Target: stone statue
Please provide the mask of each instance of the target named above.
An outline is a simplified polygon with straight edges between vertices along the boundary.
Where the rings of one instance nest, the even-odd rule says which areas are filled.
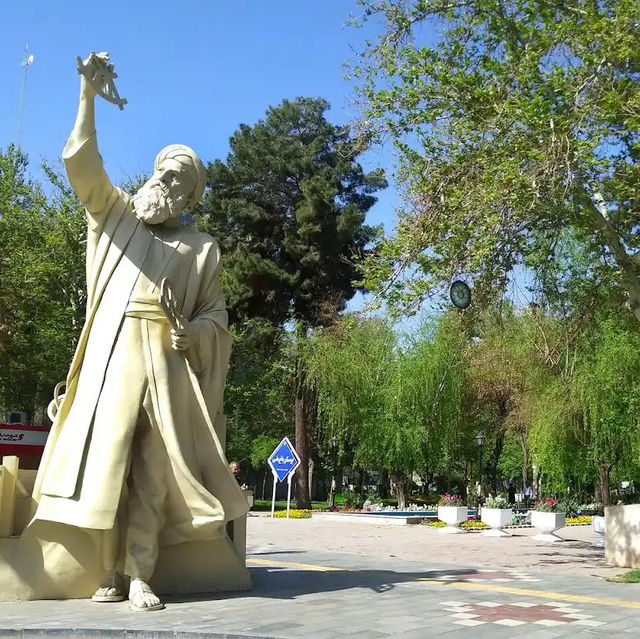
[[[96,602],[123,601],[129,580],[128,596],[132,610],[155,610],[164,606],[148,584],[156,567],[159,547],[226,536],[226,522],[244,516],[248,505],[224,456],[223,392],[231,345],[224,299],[219,283],[220,251],[213,237],[181,225],[180,214],[200,200],[205,186],[206,170],[196,153],[186,145],[168,145],[156,156],[153,175],[132,198],[110,182],[98,153],[94,109],[95,96],[104,94],[92,79],[116,77],[106,54],[93,54],[80,64],[80,97],[76,123],[62,154],[69,179],[87,212],[87,316],[67,378],[66,387],[45,450],[32,493],[38,508],[30,525],[44,521],[100,533],[105,579],[93,597]],[[116,95],[111,101],[122,107],[125,102]]]

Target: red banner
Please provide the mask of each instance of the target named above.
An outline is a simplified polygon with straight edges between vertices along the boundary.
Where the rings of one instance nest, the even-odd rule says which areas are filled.
[[[45,426],[31,426],[19,424],[0,424],[0,456],[9,455],[14,455],[19,457],[25,455],[42,455],[50,428]]]

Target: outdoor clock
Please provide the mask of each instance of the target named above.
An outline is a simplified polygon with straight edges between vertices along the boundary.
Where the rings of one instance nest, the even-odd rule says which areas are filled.
[[[449,293],[451,301],[457,308],[464,309],[470,305],[471,301],[471,291],[468,285],[464,282],[460,280],[456,280],[451,284]]]

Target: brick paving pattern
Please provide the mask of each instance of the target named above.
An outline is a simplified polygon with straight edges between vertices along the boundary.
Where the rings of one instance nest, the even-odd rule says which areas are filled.
[[[439,579],[446,581],[457,581],[480,582],[485,581],[508,582],[519,581],[533,583],[540,582],[540,579],[519,571],[507,570],[501,571],[497,571],[489,569],[478,569],[467,573],[459,572],[448,575],[442,575]]]
[[[423,639],[427,637],[468,638],[471,629],[474,639],[546,639],[570,637],[584,638],[637,637],[640,626],[640,589],[604,582],[602,578],[515,571],[460,565],[384,559],[324,551],[292,551],[272,547],[255,551],[249,558],[254,586],[250,592],[167,598],[167,610],[144,614],[130,612],[126,603],[96,604],[86,600],[0,603],[0,639],[98,639],[359,639]],[[535,583],[519,581],[518,574],[538,579]],[[440,579],[452,575],[458,580]]]
[[[444,609],[450,613],[454,624],[473,626],[489,623],[513,627],[531,623],[549,627],[570,624],[581,626],[597,627],[605,624],[605,622],[593,620],[593,615],[582,614],[581,610],[562,602],[547,603],[529,602],[517,602],[509,604],[495,601],[484,601],[476,603],[470,603],[458,601],[443,602]]]

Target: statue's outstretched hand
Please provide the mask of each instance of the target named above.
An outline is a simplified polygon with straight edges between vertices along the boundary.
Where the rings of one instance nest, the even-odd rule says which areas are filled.
[[[97,53],[93,52],[83,60],[79,57],[76,58],[78,72],[82,75],[82,90],[85,95],[92,98],[98,95],[122,109],[128,100],[120,97],[114,83],[117,74],[116,74],[108,52],[103,52]]]
[[[100,86],[103,80],[104,74],[108,68],[109,60],[109,52],[103,52],[97,53],[93,52],[82,61],[78,60],[78,68],[81,72],[82,84],[82,89],[88,97],[95,97],[97,94],[96,86]]]

